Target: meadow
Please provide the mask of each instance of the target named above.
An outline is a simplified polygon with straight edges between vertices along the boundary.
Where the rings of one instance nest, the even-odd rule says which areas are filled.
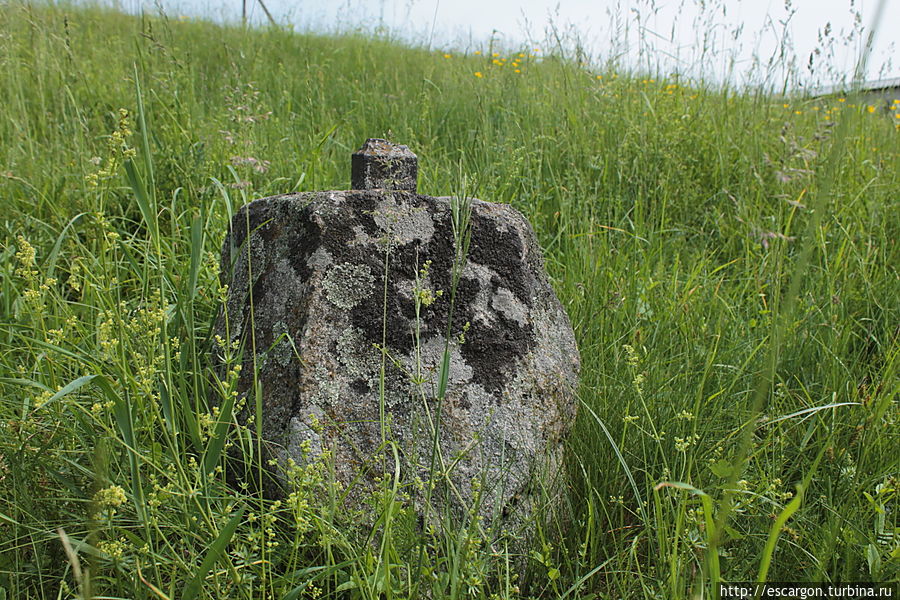
[[[284,598],[716,598],[720,581],[900,581],[898,351],[900,347],[900,168],[900,101],[873,104],[853,95],[812,98],[735,90],[618,68],[589,69],[563,47],[458,53],[404,46],[376,36],[295,34],[281,29],[246,29],[156,14],[134,17],[103,9],[12,1],[0,5],[0,600],[68,598]],[[237,373],[211,369],[212,328],[223,294],[217,259],[231,214],[252,198],[295,191],[347,189],[350,155],[367,137],[390,137],[419,155],[419,192],[445,196],[460,188],[461,173],[484,201],[509,203],[529,217],[544,250],[548,272],[574,327],[582,359],[579,416],[568,442],[562,492],[534,522],[526,550],[506,542],[475,516],[421,529],[389,474],[369,502],[370,520],[344,510],[324,461],[302,466],[288,498],[276,502],[225,483],[226,449],[248,430],[223,418],[215,400],[231,397]]]

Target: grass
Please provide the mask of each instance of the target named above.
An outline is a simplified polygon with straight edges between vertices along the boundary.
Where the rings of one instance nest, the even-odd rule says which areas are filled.
[[[716,595],[715,581],[899,581],[898,406],[900,179],[900,104],[871,106],[859,98],[771,97],[616,70],[590,71],[557,54],[450,55],[353,35],[322,37],[119,14],[105,10],[11,2],[0,5],[0,495],[0,598],[461,598],[680,598]],[[346,189],[350,153],[368,137],[386,135],[411,147],[420,157],[420,192],[443,196],[458,188],[461,172],[477,175],[484,199],[512,204],[529,217],[544,248],[548,271],[574,325],[582,358],[579,417],[568,443],[566,488],[561,508],[535,520],[533,539],[524,553],[496,543],[473,515],[451,527],[421,531],[389,472],[362,515],[345,510],[324,461],[296,468],[290,496],[278,504],[224,484],[225,449],[244,442],[247,429],[229,426],[228,403],[212,408],[209,398],[231,399],[238,373],[211,370],[212,327],[221,299],[217,257],[231,215],[249,198],[300,190]]]

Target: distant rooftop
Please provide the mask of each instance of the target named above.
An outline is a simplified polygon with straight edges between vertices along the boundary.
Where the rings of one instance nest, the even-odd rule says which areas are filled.
[[[854,91],[865,94],[878,94],[895,90],[900,94],[900,76],[893,78],[889,78],[862,82],[856,89],[851,82],[818,88],[810,90],[809,95],[815,97],[846,93]]]

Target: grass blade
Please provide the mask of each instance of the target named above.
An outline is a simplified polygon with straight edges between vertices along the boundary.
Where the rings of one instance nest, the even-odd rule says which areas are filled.
[[[644,520],[645,525],[649,525],[651,522],[646,512],[646,508],[639,490],[631,470],[619,448],[606,426],[593,409],[586,403],[582,400],[580,400],[582,406],[586,408],[603,431],[617,458],[622,467],[632,489],[638,502],[639,510]]]
[[[664,482],[657,485],[655,489],[661,489],[665,487],[671,487],[686,491],[699,497],[702,503],[708,543],[707,557],[710,581],[712,592],[712,597],[717,598],[719,594],[719,583],[721,579],[721,570],[718,553],[715,543],[718,537],[715,532],[716,523],[714,516],[714,509],[711,497],[703,491],[689,484],[681,482]]]
[[[129,160],[124,163],[127,180],[137,203],[143,219],[154,242],[158,239],[157,223],[155,210],[149,193],[133,162]]]
[[[197,214],[193,219],[191,227],[191,252],[188,290],[189,290],[189,299],[194,300],[197,293],[197,284],[199,272],[202,264],[202,252],[204,245],[203,214]]]
[[[193,578],[187,583],[181,596],[182,600],[193,600],[197,596],[208,573],[213,566],[220,558],[235,532],[243,517],[244,510],[243,506],[229,521],[210,546],[199,568],[194,574]]]
[[[231,394],[227,394],[225,399],[221,406],[217,422],[212,436],[207,447],[203,462],[204,470],[204,474],[209,474],[215,469],[220,457],[225,443],[227,431],[231,424],[231,417],[235,396]]]
[[[772,525],[769,534],[761,559],[757,582],[765,583],[777,543],[783,528],[786,523],[790,518],[801,506],[804,493],[804,486],[797,485],[797,494],[779,514]]]

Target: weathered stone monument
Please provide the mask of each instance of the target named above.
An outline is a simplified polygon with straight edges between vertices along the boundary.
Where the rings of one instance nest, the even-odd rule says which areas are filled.
[[[453,295],[454,264],[461,267],[454,228],[454,199],[416,194],[417,158],[407,147],[372,138],[352,158],[352,190],[290,194],[259,199],[244,206],[234,218],[224,244],[221,263],[223,282],[229,285],[227,301],[217,327],[218,334],[243,346],[243,365],[238,386],[240,394],[252,391],[254,361],[262,391],[262,432],[270,455],[283,465],[289,457],[300,464],[330,449],[337,477],[344,485],[364,485],[376,476],[394,476],[393,458],[385,474],[383,441],[394,440],[400,452],[400,480],[419,507],[423,499],[421,482],[438,481],[432,504],[456,510],[480,498],[479,513],[490,519],[530,510],[534,476],[552,476],[561,466],[562,442],[575,417],[579,358],[570,322],[548,282],[539,245],[527,220],[511,206],[471,200],[470,245]]]

